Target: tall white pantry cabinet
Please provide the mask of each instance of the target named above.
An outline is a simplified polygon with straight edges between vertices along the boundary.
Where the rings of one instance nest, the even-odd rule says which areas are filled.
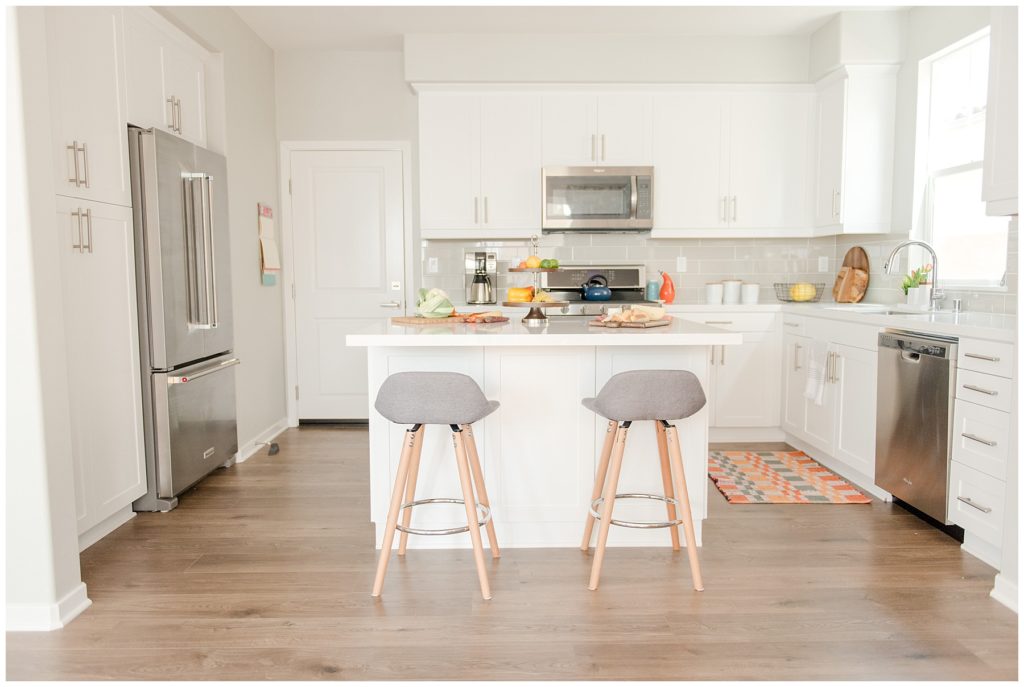
[[[196,75],[196,64],[203,64],[197,53],[182,47],[176,57],[170,25],[149,9],[108,7],[53,7],[46,10],[48,63],[55,188],[56,232],[61,270],[76,507],[80,550],[87,547],[131,517],[131,503],[146,492],[144,431],[141,389],[142,384],[135,265],[135,245],[127,135],[127,125],[157,126],[197,142],[205,141],[204,77]],[[139,107],[147,94],[131,84],[156,83],[162,98],[170,67],[181,74],[181,104],[168,102],[166,113]],[[155,48],[164,51],[155,65],[138,51]]]

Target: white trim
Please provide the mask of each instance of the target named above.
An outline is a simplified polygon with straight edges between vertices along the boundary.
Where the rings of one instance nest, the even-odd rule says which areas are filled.
[[[995,576],[994,586],[990,593],[991,597],[1016,613],[1018,612],[1018,589],[1016,581],[1008,580],[1001,572]]]
[[[78,549],[80,553],[94,544],[136,516],[136,514],[132,509],[131,504],[128,504],[78,536]]]
[[[718,427],[710,426],[709,431],[709,443],[731,443],[754,442],[781,442],[786,440],[786,434],[779,426],[771,427]]]
[[[91,605],[91,601],[87,596],[86,584],[81,582],[54,604],[6,604],[6,631],[52,631],[64,627]]]
[[[982,539],[968,530],[964,531],[964,540],[960,548],[965,552],[977,558],[992,567],[998,569],[1001,560],[1000,547]]]
[[[292,208],[290,186],[291,174],[290,169],[291,153],[301,151],[398,151],[402,154],[403,182],[404,272],[403,277],[406,308],[415,303],[416,291],[414,283],[414,260],[418,253],[414,246],[412,188],[412,149],[410,141],[281,141],[279,163],[282,206],[280,218],[282,262],[281,288],[284,310],[286,373],[286,426],[298,427],[298,410],[294,390],[298,382],[297,363],[296,321],[293,297],[294,279],[293,232],[291,222]]]
[[[235,459],[236,464],[244,462],[255,454],[261,449],[263,444],[269,443],[289,427],[287,418],[280,418],[280,419],[248,441],[240,445],[237,453]]]

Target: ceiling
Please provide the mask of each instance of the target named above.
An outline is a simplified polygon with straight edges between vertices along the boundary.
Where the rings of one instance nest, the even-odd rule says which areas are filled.
[[[238,15],[273,49],[401,50],[403,33],[589,34],[599,35],[760,36],[807,35],[818,28],[837,12],[849,9],[891,9],[863,7],[733,7],[537,6],[389,7],[345,6],[297,7],[275,6],[234,7]]]

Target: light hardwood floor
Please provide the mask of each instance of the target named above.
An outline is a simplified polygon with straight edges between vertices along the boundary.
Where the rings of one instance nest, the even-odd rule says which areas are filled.
[[[93,606],[63,630],[51,633],[7,633],[7,674],[10,679],[836,679],[1015,679],[1017,675],[1017,616],[988,597],[995,571],[961,551],[953,540],[891,505],[728,505],[713,486],[701,553],[706,592],[692,591],[685,552],[645,548],[609,550],[598,592],[586,590],[591,558],[577,549],[507,549],[490,567],[493,601],[481,600],[470,551],[410,551],[405,561],[393,559],[381,600],[370,598],[375,559],[368,503],[367,435],[365,429],[310,427],[285,432],[278,456],[261,454],[234,468],[215,472],[168,514],[142,514],[82,554],[82,567]]]

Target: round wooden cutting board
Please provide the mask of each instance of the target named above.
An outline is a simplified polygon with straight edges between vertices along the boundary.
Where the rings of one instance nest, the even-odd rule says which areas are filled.
[[[847,251],[835,282],[832,292],[835,303],[857,303],[863,299],[869,284],[869,275],[870,271],[868,257],[863,247],[855,246]]]

